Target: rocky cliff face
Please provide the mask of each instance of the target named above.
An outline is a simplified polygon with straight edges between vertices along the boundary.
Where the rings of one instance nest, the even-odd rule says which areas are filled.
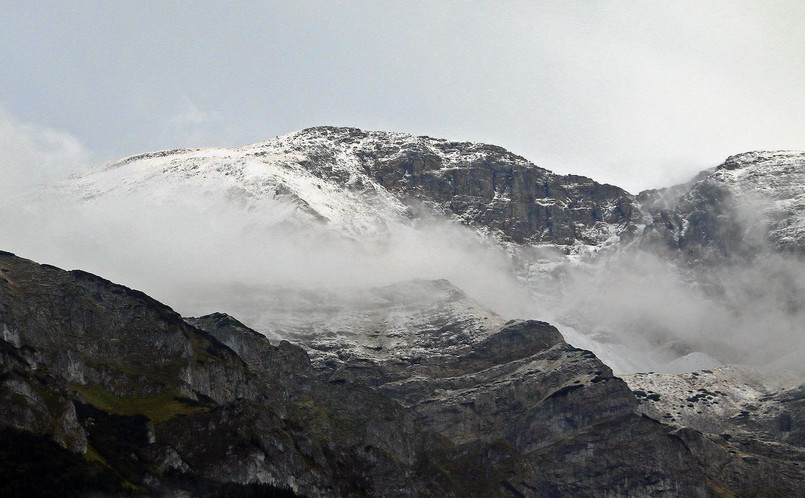
[[[53,463],[66,459],[72,466],[42,470],[45,479],[73,478],[67,491],[80,494],[92,491],[151,493],[182,491],[192,494],[248,493],[253,491],[313,494],[347,494],[351,488],[388,495],[392,489],[417,489],[404,472],[392,473],[369,469],[411,467],[420,449],[411,418],[391,402],[355,386],[324,386],[311,381],[310,363],[303,351],[286,343],[275,348],[255,332],[245,331],[241,342],[254,341],[262,362],[247,355],[253,370],[234,351],[210,335],[185,323],[174,311],[140,293],[81,272],[67,272],[4,254],[0,255],[0,320],[4,333],[2,363],[3,430],[13,439],[46,446],[51,439],[59,446]],[[13,476],[30,465],[30,452],[9,450],[3,462],[3,475]],[[8,492],[23,493],[41,476],[28,475],[26,482],[10,481]],[[366,396],[378,410],[365,412]]]
[[[403,198],[414,197],[425,201],[443,212],[453,214],[470,226],[488,230],[506,240],[521,244],[547,243],[568,246],[579,243],[597,245],[620,233],[634,230],[633,220],[638,218],[633,197],[618,187],[598,183],[589,178],[572,175],[557,175],[503,149],[492,145],[452,142],[421,137],[392,140],[373,132],[367,133],[354,129],[322,128],[303,131],[296,140],[302,144],[308,143],[305,134],[317,134],[337,143],[362,143],[356,150],[364,169],[385,188]],[[370,138],[383,145],[367,146]]]
[[[643,192],[638,197],[638,202],[651,218],[644,232],[645,240],[660,243],[673,250],[678,250],[687,261],[710,265],[736,259],[747,260],[769,248],[801,255],[805,245],[805,152],[778,151],[774,152],[752,152],[732,156],[714,170],[703,172],[689,183],[666,189]]]
[[[314,372],[303,350],[284,342],[277,347],[230,317],[218,314],[191,321],[209,333],[190,325],[165,306],[140,293],[82,272],[65,272],[4,253],[0,255],[0,321],[3,327],[2,366],[3,429],[9,441],[52,452],[50,476],[64,476],[67,468],[77,493],[91,490],[207,494],[278,490],[311,495],[494,495],[575,494],[705,495],[706,477],[692,461],[687,448],[662,425],[634,413],[635,399],[627,387],[590,353],[569,347],[554,328],[542,322],[507,322],[464,349],[448,362],[409,362],[404,379],[376,388]],[[7,443],[2,468],[5,476],[32,466],[31,451],[17,452]],[[9,492],[31,489],[24,484],[8,479]]]
[[[741,495],[802,494],[805,480],[805,439],[803,435],[803,416],[805,412],[805,389],[801,377],[789,371],[731,366],[677,375],[667,374],[633,374],[624,377],[639,399],[638,411],[678,428],[676,432],[685,442],[702,465],[710,469],[719,468],[724,480],[722,484]],[[762,483],[759,475],[775,474],[775,483]]]

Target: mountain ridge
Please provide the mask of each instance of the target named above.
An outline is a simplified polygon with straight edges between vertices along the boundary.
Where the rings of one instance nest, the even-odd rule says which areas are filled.
[[[417,216],[414,198],[436,213],[452,217],[499,241],[525,245],[553,245],[577,252],[585,248],[612,244],[614,240],[629,241],[644,232],[665,232],[664,225],[675,224],[671,234],[658,236],[678,242],[687,228],[681,222],[685,216],[673,212],[683,192],[702,182],[729,189],[732,196],[744,191],[772,198],[781,205],[773,215],[782,226],[772,233],[776,244],[795,249],[805,244],[805,202],[792,191],[781,197],[779,177],[792,176],[795,188],[805,183],[802,174],[803,151],[754,151],[731,155],[710,173],[707,169],[686,184],[632,194],[622,189],[581,176],[556,174],[500,147],[487,144],[459,142],[395,132],[365,131],[355,128],[324,126],[309,128],[270,140],[232,148],[172,149],[130,156],[109,164],[99,171],[72,180],[80,195],[88,199],[107,192],[121,192],[121,182],[135,188],[146,188],[149,177],[133,164],[150,165],[185,182],[195,175],[210,176],[229,185],[224,201],[239,203],[250,210],[259,209],[254,201],[285,200],[303,219],[322,221],[354,237],[385,228],[385,220],[404,220]],[[104,182],[103,175],[127,167],[132,170],[122,177],[114,174]],[[755,185],[741,178],[740,171],[748,171]],[[210,193],[211,185],[199,185],[194,191]],[[273,218],[264,210],[263,218]]]
[[[143,173],[133,165],[152,163],[167,174],[171,170],[186,180],[191,174],[212,175],[229,182],[226,177],[240,177],[239,189],[245,189],[248,197],[279,198],[292,193],[302,211],[309,205],[322,218],[352,233],[383,225],[376,218],[411,217],[410,206],[405,206],[405,198],[420,198],[441,214],[450,214],[478,229],[488,229],[501,240],[554,242],[565,246],[581,243],[601,242],[609,235],[597,217],[628,222],[631,196],[621,189],[575,175],[557,175],[497,146],[444,140],[399,133],[361,131],[355,128],[316,127],[310,128],[271,140],[229,149],[176,149],[130,156],[75,180],[86,198],[121,189],[114,174],[124,167],[132,170],[127,177]],[[372,213],[378,206],[370,202],[367,210],[372,221],[352,220],[357,226],[351,226],[347,214],[352,209],[355,191],[371,199],[389,203],[390,209]],[[328,181],[335,181],[347,188],[339,202],[348,207],[337,206],[336,200],[328,197]],[[303,183],[294,183],[282,172],[286,169],[298,175],[313,174]],[[176,161],[182,157],[193,165],[189,169],[177,166]],[[205,156],[211,160],[206,168],[196,162]],[[600,197],[600,202],[584,201],[587,194]],[[574,212],[594,213],[589,221]],[[278,165],[269,171],[259,164]],[[148,179],[142,176],[133,186]],[[240,165],[240,171],[226,164]],[[112,177],[103,182],[104,173]],[[523,218],[521,222],[512,221],[514,217]]]
[[[460,387],[455,398],[410,399],[429,393],[402,384],[382,392],[351,381],[323,381],[313,375],[304,350],[285,342],[276,346],[233,319],[220,314],[197,320],[207,333],[182,320],[169,308],[99,277],[68,272],[3,253],[0,258],[0,323],[15,339],[0,341],[0,396],[7,408],[0,413],[3,433],[16,441],[25,433],[36,447],[52,439],[62,448],[58,455],[77,454],[74,492],[98,491],[216,495],[227,485],[233,494],[253,492],[317,495],[442,495],[503,496],[543,493],[596,493],[599,488],[630,494],[669,494],[669,490],[702,497],[708,484],[686,449],[664,426],[634,413],[636,402],[628,387],[590,353],[567,345],[553,326],[540,322],[511,322],[450,365],[432,364],[435,381],[452,383],[453,376],[492,375],[489,386],[521,393],[498,398],[509,403],[528,402],[513,412]],[[11,476],[30,463],[25,452],[2,461],[0,474]],[[4,479],[0,484],[8,492],[32,491],[34,484]],[[67,468],[54,462],[43,478],[52,479]],[[653,458],[622,458],[648,451]],[[514,385],[500,382],[505,376],[518,380]],[[626,453],[608,451],[614,443]],[[249,352],[242,359],[235,350]],[[564,467],[556,467],[557,454]]]

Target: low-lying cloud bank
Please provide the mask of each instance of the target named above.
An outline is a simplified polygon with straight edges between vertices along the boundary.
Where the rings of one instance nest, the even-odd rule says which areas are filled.
[[[187,315],[212,311],[200,308],[199,302],[225,304],[232,283],[247,287],[269,286],[294,288],[379,286],[415,278],[433,279],[446,278],[481,301],[506,314],[526,314],[527,308],[511,296],[526,289],[510,271],[510,262],[503,251],[491,243],[484,243],[463,226],[442,220],[423,220],[412,225],[391,221],[384,236],[358,240],[341,236],[325,226],[297,225],[292,217],[263,223],[233,204],[211,202],[204,198],[175,199],[169,204],[148,204],[135,197],[102,198],[82,202],[58,198],[58,189],[45,195],[30,197],[27,202],[1,208],[0,221],[5,228],[5,247],[24,256],[71,268],[82,268],[151,293]],[[293,214],[293,206],[276,206]]]
[[[5,248],[37,260],[69,268],[81,268],[143,290],[188,316],[240,308],[248,299],[242,294],[262,289],[366,288],[412,279],[448,279],[472,297],[503,316],[545,319],[568,325],[591,338],[616,350],[650,354],[657,366],[693,351],[702,351],[722,362],[768,363],[802,347],[805,286],[805,266],[800,259],[769,250],[745,265],[729,265],[708,270],[708,286],[689,282],[669,261],[646,251],[628,251],[590,263],[567,264],[527,282],[517,276],[507,252],[464,227],[444,220],[432,219],[411,223],[389,222],[386,235],[363,240],[347,239],[323,226],[298,226],[290,218],[261,223],[235,205],[191,197],[175,199],[171,204],[146,204],[134,197],[103,198],[78,203],[68,198],[60,201],[57,190],[29,202],[5,205],[0,213]]]
[[[565,278],[562,290],[563,302],[558,320],[565,320],[598,336],[604,341],[629,344],[645,351],[654,351],[654,358],[661,363],[695,351],[701,351],[724,363],[745,363],[764,364],[778,360],[805,346],[802,325],[805,321],[805,264],[798,258],[770,250],[759,255],[750,264],[730,264],[701,271],[698,281],[692,281],[666,260],[652,253],[643,251],[628,252],[599,262],[592,268],[570,270]]]

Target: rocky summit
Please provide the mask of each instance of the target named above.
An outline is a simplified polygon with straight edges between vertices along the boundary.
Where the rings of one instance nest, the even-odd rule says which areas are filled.
[[[669,248],[679,250],[684,258],[693,261],[715,264],[722,260],[746,259],[761,253],[767,245],[776,250],[802,254],[805,247],[805,153],[793,151],[753,152],[732,156],[712,171],[704,171],[689,183],[665,189],[642,192],[637,199],[650,218],[643,235],[646,240],[661,241]]]

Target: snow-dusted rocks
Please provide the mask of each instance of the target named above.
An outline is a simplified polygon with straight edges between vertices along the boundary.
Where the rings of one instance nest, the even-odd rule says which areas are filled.
[[[805,152],[793,151],[750,152],[732,156],[713,171],[704,172],[688,184],[660,190],[644,192],[638,198],[641,205],[652,217],[645,230],[646,238],[659,237],[670,247],[681,250],[687,259],[712,264],[731,257],[751,257],[764,250],[768,244],[776,250],[790,251],[801,254],[805,248]]]
[[[371,235],[384,229],[386,223],[407,216],[406,206],[366,175],[349,147],[328,143],[326,147],[313,140],[291,135],[272,141],[231,149],[179,149],[130,157],[109,165],[102,170],[75,179],[67,187],[88,201],[109,196],[124,196],[144,202],[170,205],[192,198],[198,202],[198,208],[202,213],[205,207],[237,209],[243,216],[243,226],[270,226],[285,223],[307,226],[316,222],[346,236]]]
[[[375,235],[390,221],[398,221],[416,215],[416,209],[448,215],[498,239],[521,244],[598,245],[621,233],[634,231],[634,198],[618,187],[599,184],[586,177],[557,175],[499,147],[484,144],[462,143],[398,133],[363,131],[352,128],[319,127],[307,129],[264,142],[230,149],[179,149],[132,156],[77,179],[69,187],[86,200],[110,195],[135,196],[146,202],[169,203],[190,195],[210,204],[232,204],[242,207],[250,223],[319,222],[349,237]]]
[[[802,382],[802,372],[769,368],[725,366],[709,370],[703,370],[676,375],[645,373],[622,376],[638,398],[638,411],[672,426],[679,427],[676,434],[683,439],[699,461],[711,469],[720,469],[724,484],[740,494],[767,493],[758,483],[764,474],[775,474],[779,486],[787,487],[787,493],[794,495],[802,493],[802,484],[805,480],[805,386]]]
[[[774,152],[753,152],[732,156],[726,160],[723,166],[717,170],[714,176],[728,185],[738,200],[745,198],[750,206],[755,205],[759,212],[760,219],[768,225],[768,238],[778,249],[795,251],[802,254],[805,249],[805,153],[798,151],[778,151]]]

